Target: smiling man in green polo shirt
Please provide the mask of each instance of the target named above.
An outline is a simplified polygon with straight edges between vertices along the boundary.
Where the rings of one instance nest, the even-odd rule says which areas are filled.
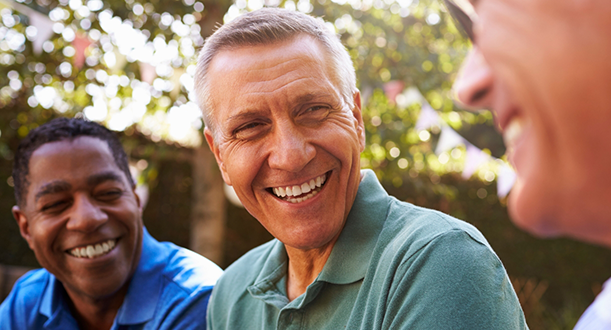
[[[205,136],[216,158],[226,183],[233,186],[244,206],[276,239],[249,252],[230,267],[215,288],[208,312],[208,329],[525,329],[526,325],[517,299],[503,266],[482,235],[472,226],[443,214],[401,202],[387,195],[372,171],[361,171],[359,161],[365,142],[360,97],[351,60],[338,38],[327,29],[322,21],[297,12],[278,9],[264,9],[246,14],[223,26],[207,40],[199,58],[196,86],[206,122]]]

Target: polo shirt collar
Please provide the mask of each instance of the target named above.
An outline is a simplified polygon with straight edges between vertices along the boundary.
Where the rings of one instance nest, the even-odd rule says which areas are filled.
[[[289,303],[286,293],[279,289],[277,285],[280,280],[287,274],[288,262],[288,258],[284,244],[277,240],[273,240],[271,244],[273,245],[260,272],[253,285],[249,286],[247,289],[252,296],[277,307],[279,310]]]
[[[320,281],[336,284],[349,284],[363,279],[368,269],[370,260],[388,211],[388,195],[377,179],[374,172],[370,170],[362,170],[363,178],[360,183],[355,201],[347,218],[346,223],[322,271],[314,283],[308,287],[308,291],[321,289],[315,284]],[[247,288],[251,295],[281,309],[289,303],[284,290],[278,288],[278,282],[287,275],[288,259],[284,244],[277,240],[272,240],[273,245],[268,255],[262,257],[266,260],[258,276],[252,285]],[[301,306],[309,301],[301,296],[290,304],[297,306]]]
[[[61,283],[52,274],[48,273],[48,278],[47,285],[43,293],[39,309],[39,313],[47,317],[47,321],[45,323],[45,328],[53,329],[54,328],[59,328],[67,321],[63,321],[64,313],[67,313],[66,317],[72,318],[69,307],[65,299],[67,299],[67,295]]]
[[[163,276],[160,276],[164,269],[165,262],[169,256],[167,251],[161,248],[156,240],[143,227],[143,245],[140,260],[137,268],[131,279],[125,299],[116,316],[116,323],[120,325],[129,325],[145,323],[153,318],[158,302],[162,293],[163,285]]]
[[[388,195],[379,182],[373,170],[362,170],[363,177],[360,183],[355,201],[348,216],[344,227],[324,267],[317,280],[337,284],[347,284],[356,282],[364,278],[369,267],[370,260],[379,236],[384,224],[389,207],[388,200]]]
[[[163,271],[164,263],[168,257],[168,253],[159,247],[158,243],[143,226],[143,245],[140,260],[136,270],[130,281],[129,288],[123,303],[117,313],[116,323],[120,325],[139,324],[146,322],[153,318],[157,303],[161,295],[162,285],[162,277],[158,275]],[[71,316],[69,307],[66,299],[69,299],[62,284],[50,273],[49,280],[43,294],[39,309],[39,313],[47,317],[46,327],[52,328],[63,323],[63,312]]]

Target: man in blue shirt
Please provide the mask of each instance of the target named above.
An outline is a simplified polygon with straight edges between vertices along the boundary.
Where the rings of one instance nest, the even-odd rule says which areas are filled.
[[[126,155],[120,143],[113,133],[98,124],[79,119],[60,118],[31,131],[18,147],[13,172],[17,205],[12,209],[22,234],[44,269],[31,271],[18,281],[10,294],[0,307],[0,329],[205,329],[205,312],[212,287],[222,272],[220,268],[202,256],[169,243],[158,243],[143,227],[139,197],[134,192],[135,185],[129,171]]]

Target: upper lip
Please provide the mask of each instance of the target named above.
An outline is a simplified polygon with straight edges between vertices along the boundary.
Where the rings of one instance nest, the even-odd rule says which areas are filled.
[[[520,116],[517,106],[508,106],[506,107],[499,107],[498,110],[493,111],[495,117],[501,132],[503,132],[514,117]]]

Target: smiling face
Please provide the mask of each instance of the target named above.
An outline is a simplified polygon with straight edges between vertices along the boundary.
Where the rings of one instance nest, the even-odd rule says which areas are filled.
[[[13,210],[22,234],[35,254],[40,265],[56,276],[62,283],[73,301],[112,298],[127,284],[138,263],[142,238],[142,224],[139,203],[125,175],[117,166],[106,142],[93,137],[82,136],[72,140],[65,140],[44,144],[34,151],[29,162],[28,188],[22,208],[16,206]]]
[[[566,235],[601,244],[611,245],[611,224],[608,204],[611,199],[611,177],[607,174],[611,166],[611,110],[611,63],[608,59],[611,49],[611,3],[605,0],[584,1],[553,0],[481,0],[474,3],[479,18],[475,28],[475,47],[465,62],[454,87],[458,100],[470,107],[493,109],[497,123],[503,132],[511,161],[518,174],[518,181],[510,196],[509,211],[516,224],[536,234],[545,236]]]
[[[350,107],[342,98],[337,83],[333,81],[326,56],[318,42],[306,36],[298,36],[290,40],[269,45],[248,46],[219,52],[212,61],[209,74],[214,112],[212,116],[218,128],[216,132],[205,131],[207,140],[215,155],[225,181],[234,188],[243,205],[270,233],[288,246],[299,250],[320,249],[332,245],[342,229],[357,192],[360,179],[360,153],[364,147],[364,131],[360,108],[360,94],[354,93],[354,106]]]

